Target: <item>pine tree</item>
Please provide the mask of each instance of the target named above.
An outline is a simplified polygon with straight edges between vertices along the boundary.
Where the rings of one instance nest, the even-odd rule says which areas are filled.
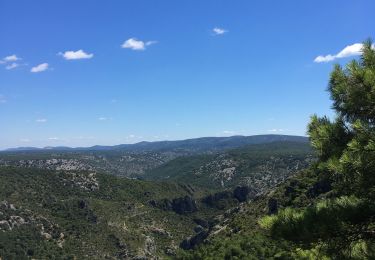
[[[272,235],[290,240],[306,248],[310,248],[310,254],[324,254],[337,259],[375,258],[375,125],[375,50],[373,42],[369,40],[363,43],[362,52],[360,60],[352,60],[344,69],[339,65],[335,66],[331,74],[328,88],[333,104],[333,108],[336,112],[336,118],[332,121],[325,117],[312,116],[308,131],[312,145],[318,154],[318,161],[315,168],[317,172],[322,173],[334,183],[334,198],[326,199],[315,204],[303,210],[287,209],[280,211],[276,216],[268,216],[261,221],[262,225],[270,230]],[[302,250],[303,254],[308,254]]]

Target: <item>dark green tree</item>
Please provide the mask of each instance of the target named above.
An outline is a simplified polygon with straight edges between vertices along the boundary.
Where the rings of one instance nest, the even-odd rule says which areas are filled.
[[[325,117],[312,116],[308,131],[312,146],[317,150],[318,160],[314,170],[322,174],[333,182],[333,198],[327,198],[303,210],[289,209],[282,210],[278,215],[266,217],[261,221],[262,225],[270,230],[272,235],[296,242],[302,247],[307,248],[314,257],[325,255],[338,259],[374,259],[375,223],[375,54],[374,45],[370,39],[363,43],[361,59],[352,61],[344,68],[339,65],[335,65],[330,77],[328,90],[333,102],[333,108],[336,112],[336,119],[332,121]],[[302,251],[307,258],[314,258],[306,251]]]

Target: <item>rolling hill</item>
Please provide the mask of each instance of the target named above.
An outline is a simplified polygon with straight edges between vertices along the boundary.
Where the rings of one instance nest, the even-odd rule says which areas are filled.
[[[167,180],[182,183],[187,183],[206,188],[218,189],[233,188],[237,186],[247,186],[261,192],[270,188],[276,185],[295,173],[307,167],[313,160],[313,153],[309,144],[302,142],[285,142],[276,142],[250,145],[235,149],[224,151],[220,153],[179,157],[151,170],[147,171],[144,178],[152,180]]]
[[[32,147],[22,147],[5,149],[6,152],[37,151],[111,151],[119,151],[117,150],[134,152],[149,151],[171,151],[178,150],[196,152],[213,151],[240,147],[245,145],[267,143],[279,141],[288,141],[308,143],[308,138],[301,136],[279,135],[255,135],[253,136],[242,136],[220,137],[206,137],[173,141],[163,141],[147,142],[145,141],[133,144],[123,144],[111,146],[102,146],[98,145],[90,147],[79,147],[75,148],[69,147],[46,147],[42,148]]]

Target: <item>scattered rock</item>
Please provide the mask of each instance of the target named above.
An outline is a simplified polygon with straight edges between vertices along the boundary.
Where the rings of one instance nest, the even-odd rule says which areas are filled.
[[[52,237],[52,235],[48,233],[42,231],[41,234],[46,240],[50,240]]]
[[[73,186],[88,191],[94,191],[99,189],[99,184],[96,178],[96,173],[89,173],[89,174],[82,172],[61,172],[60,175],[65,186],[66,185]]]
[[[175,256],[176,254],[176,250],[174,249],[175,248],[167,247],[164,251],[166,255],[171,256]]]
[[[25,219],[20,216],[10,216],[10,219],[8,221],[11,227],[12,228],[20,226],[24,224],[26,224],[26,223]]]
[[[150,227],[149,230],[154,233],[158,235],[159,235],[167,237],[172,237],[172,235],[167,231],[161,228],[155,227]]]
[[[146,255],[150,256],[154,256],[156,251],[156,246],[155,242],[153,238],[149,236],[146,236],[144,244],[144,251],[146,254]]]

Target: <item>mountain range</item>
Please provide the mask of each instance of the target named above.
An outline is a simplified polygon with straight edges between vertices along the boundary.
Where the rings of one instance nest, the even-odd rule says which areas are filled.
[[[279,141],[290,141],[308,143],[308,137],[287,135],[262,135],[244,136],[236,135],[238,136],[222,137],[205,137],[173,141],[161,141],[149,142],[145,141],[133,144],[123,144],[111,146],[105,146],[97,145],[89,147],[75,147],[77,148],[62,146],[51,147],[51,146],[42,148],[34,147],[19,147],[6,149],[7,152],[18,151],[45,151],[43,150],[52,151],[109,151],[113,150],[132,151],[155,151],[178,150],[184,150],[201,152],[203,151],[229,149],[240,147],[244,145],[267,143]]]

